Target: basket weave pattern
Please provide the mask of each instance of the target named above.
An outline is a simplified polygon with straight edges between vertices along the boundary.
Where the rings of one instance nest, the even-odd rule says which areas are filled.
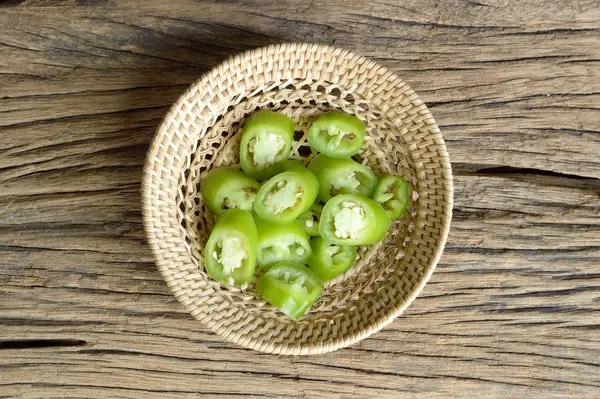
[[[194,316],[212,330],[235,343],[261,351],[285,354],[310,354],[330,351],[353,343],[382,328],[405,309],[418,294],[433,271],[443,248],[450,223],[452,204],[452,176],[445,144],[433,117],[412,89],[391,72],[372,61],[344,50],[314,44],[285,44],[266,47],[240,54],[218,66],[192,85],[172,107],[159,128],[147,156],[142,185],[143,216],[149,242],[159,270],[174,294]],[[308,163],[314,155],[306,140],[308,129],[314,117],[332,109],[339,109],[363,119],[367,127],[366,142],[357,158],[374,170],[376,174],[399,174],[412,183],[415,194],[413,204],[401,219],[394,222],[385,239],[379,245],[358,247],[357,264],[344,274],[327,284],[325,293],[300,321],[294,322],[281,314],[258,296],[252,285],[244,291],[218,283],[207,276],[203,266],[203,248],[215,220],[204,206],[200,192],[203,177],[212,167],[238,165],[240,131],[247,116],[259,109],[269,109],[284,113],[294,120],[297,129],[291,157]]]

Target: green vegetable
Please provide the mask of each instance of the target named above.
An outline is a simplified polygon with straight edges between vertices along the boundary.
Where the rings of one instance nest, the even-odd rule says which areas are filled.
[[[346,158],[358,153],[364,143],[365,127],[364,123],[356,117],[340,111],[332,111],[318,117],[310,127],[308,137],[309,144],[320,152],[330,157],[337,158]]]
[[[285,224],[295,219],[312,205],[316,198],[319,185],[315,175],[302,166],[300,167],[294,167],[273,177],[263,184],[257,193],[254,202],[254,209],[257,215],[263,219],[278,224]]]
[[[272,305],[278,308],[286,315],[296,320],[300,319],[320,295],[324,288],[322,281],[306,267],[288,262],[282,262],[274,266],[266,273],[258,279],[256,286],[258,293],[267,301]]]
[[[353,194],[342,194],[331,199],[324,207],[321,218],[320,227],[320,232],[322,237],[337,244],[344,245],[367,245],[377,243],[385,236],[390,224],[390,220],[386,212],[379,203],[371,199],[361,196]]]
[[[306,263],[312,254],[308,237],[299,222],[293,220],[288,224],[282,225],[269,222],[256,217],[255,221],[258,232],[257,264],[263,268],[269,268],[274,264],[283,261],[302,264]]]
[[[319,236],[319,223],[323,207],[322,205],[315,203],[306,211],[300,215],[297,219],[303,227],[307,235],[312,236]]]
[[[253,280],[258,237],[256,226],[250,213],[239,209],[232,209],[222,212],[213,228],[204,250],[204,258],[206,271],[213,279],[227,284],[240,286],[248,284]]]
[[[355,261],[356,257],[356,247],[352,245],[339,245],[332,242],[321,237],[316,237],[311,239],[310,244],[313,252],[313,256],[308,263],[309,267],[318,277],[324,281],[330,280],[343,273],[350,268]]]
[[[369,168],[360,164],[349,158],[343,159],[336,159],[320,154],[311,161],[307,168],[317,177],[319,184],[319,199],[324,202],[328,201],[333,197],[339,194],[359,194],[368,197],[372,195],[377,183],[377,177]]]
[[[260,183],[247,177],[244,173],[236,169],[228,167],[220,167],[212,170],[207,174],[202,183],[201,190],[204,201],[209,210],[215,214],[219,215],[229,208],[235,208],[247,211],[253,210],[253,201],[257,192],[260,187]]]
[[[269,178],[276,174],[278,169],[277,164],[288,157],[293,139],[294,131],[294,122],[286,116],[282,114],[270,111],[260,111],[251,115],[245,123],[241,136],[240,151],[240,160],[241,166],[246,175],[257,180],[264,180]]]
[[[395,219],[402,215],[406,209],[411,199],[411,185],[399,176],[388,175],[381,177],[375,189],[373,199],[381,204],[388,214],[391,219]]]
[[[298,170],[302,171],[306,169],[304,165],[299,161],[297,160],[288,159],[280,162],[278,165],[279,168],[278,173],[281,173],[287,171],[298,171]]]

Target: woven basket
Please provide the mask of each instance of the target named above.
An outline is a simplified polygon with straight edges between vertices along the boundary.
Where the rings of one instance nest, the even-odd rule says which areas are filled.
[[[241,346],[265,352],[284,354],[313,354],[331,351],[354,343],[381,329],[403,311],[419,293],[432,273],[440,256],[448,234],[452,207],[452,175],[446,147],[439,129],[430,112],[410,87],[390,71],[370,60],[347,51],[323,45],[293,43],[265,47],[239,54],[216,67],[191,86],[171,108],[160,125],[148,153],[143,175],[142,192],[143,219],[149,243],[158,268],[171,290],[193,316],[214,332]],[[203,248],[215,220],[204,206],[200,191],[203,178],[212,167],[238,164],[240,131],[248,115],[259,109],[277,110],[293,118],[297,129],[291,157],[308,163],[314,155],[306,140],[308,127],[315,116],[332,109],[339,109],[363,119],[368,129],[365,143],[357,158],[379,174],[399,174],[413,184],[413,205],[400,220],[395,221],[381,244],[358,247],[357,263],[343,275],[328,283],[324,294],[300,321],[292,321],[260,298],[252,285],[244,291],[218,283],[207,276],[203,264]]]

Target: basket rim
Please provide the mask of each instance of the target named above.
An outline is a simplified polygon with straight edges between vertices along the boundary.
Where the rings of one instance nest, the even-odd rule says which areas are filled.
[[[437,145],[444,151],[438,161],[447,172],[444,181],[447,199],[440,218],[440,235],[429,263],[424,269],[422,277],[409,296],[393,304],[379,316],[375,322],[371,323],[356,333],[339,336],[325,343],[288,344],[274,344],[266,348],[256,339],[240,339],[233,334],[212,325],[204,326],[216,334],[237,345],[262,352],[286,355],[303,355],[327,353],[356,343],[387,326],[407,308],[421,292],[437,266],[447,241],[451,223],[454,191],[452,170],[446,145],[441,132],[438,131],[439,141]],[[399,78],[399,76],[388,68],[369,58],[339,47],[323,44],[300,42],[286,42],[259,47],[234,54],[201,75],[173,102],[157,127],[145,157],[141,183],[142,222],[148,244],[155,264],[161,275],[165,280],[165,268],[161,264],[163,257],[152,229],[152,211],[151,198],[153,191],[150,183],[151,177],[151,159],[154,154],[153,150],[161,140],[162,136],[160,133],[169,115],[179,108],[180,102],[198,85],[206,78],[225,68],[239,57],[252,58],[264,52],[284,52],[299,48],[338,53],[341,58],[351,58],[358,63],[370,63],[384,73]],[[181,300],[171,285],[167,284],[169,290],[195,319],[199,319],[188,305]],[[428,107],[423,103],[424,111],[431,119],[435,127],[440,130]]]

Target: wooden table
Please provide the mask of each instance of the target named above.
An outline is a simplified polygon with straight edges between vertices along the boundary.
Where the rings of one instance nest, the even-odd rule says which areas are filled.
[[[600,398],[600,18],[600,5],[593,1],[518,1],[506,0],[306,2],[254,1],[216,3],[185,1],[9,1],[0,5],[0,397],[45,398],[295,397],[400,398],[489,397]],[[333,43],[373,58],[402,76],[428,104],[446,138],[455,177],[455,209],[449,241],[438,268],[417,301],[389,327],[352,347],[326,355],[291,358],[256,353],[228,343],[193,319],[171,295],[152,262],[140,219],[140,178],[144,156],[155,129],[168,106],[195,79],[229,55],[254,47],[286,41]]]

